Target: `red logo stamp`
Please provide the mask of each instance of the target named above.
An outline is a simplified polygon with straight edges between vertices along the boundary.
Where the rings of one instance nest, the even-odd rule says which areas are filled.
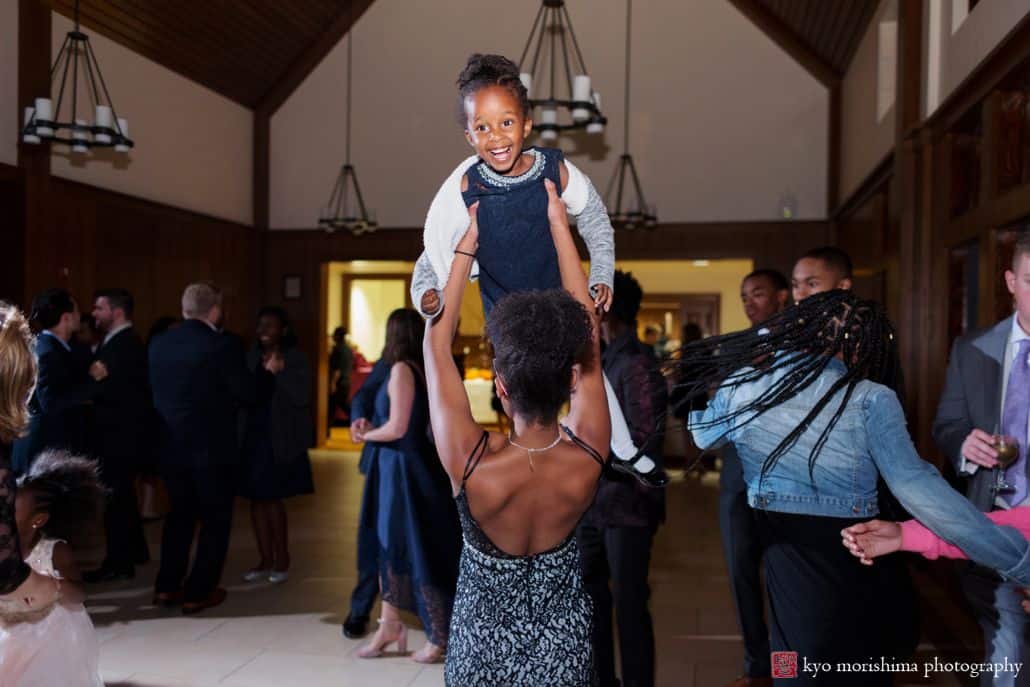
[[[797,652],[789,651],[771,652],[771,666],[772,678],[796,678],[798,674],[797,666],[798,662],[798,656]]]

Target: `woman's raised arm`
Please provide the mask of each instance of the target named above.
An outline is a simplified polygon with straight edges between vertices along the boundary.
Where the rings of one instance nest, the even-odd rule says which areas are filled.
[[[599,321],[577,250],[571,234],[566,207],[558,195],[555,185],[549,180],[544,181],[549,198],[548,211],[552,238],[556,248],[563,287],[586,309],[591,323],[591,342],[577,368],[578,376],[572,395],[567,421],[577,435],[589,444],[605,453],[610,442],[611,424],[601,367]]]
[[[478,227],[476,219],[477,203],[469,208],[470,226],[458,244],[444,291],[444,309],[438,317],[428,320],[423,344],[432,428],[440,460],[456,489],[460,484],[466,460],[484,431],[474,420],[466,391],[452,355],[451,347],[457,327],[462,299],[478,245]]]

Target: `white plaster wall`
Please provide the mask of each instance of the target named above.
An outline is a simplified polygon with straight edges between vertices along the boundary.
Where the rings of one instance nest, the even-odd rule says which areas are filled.
[[[0,0],[0,163],[17,165],[17,144],[20,120],[17,101],[18,65],[18,0]]]
[[[88,33],[118,114],[129,119],[130,136],[137,146],[121,161],[108,150],[99,155],[71,156],[65,147],[55,147],[51,162],[53,175],[246,224],[252,224],[252,112],[243,107],[91,31]],[[61,15],[53,14],[53,56],[57,55],[71,22]]]
[[[796,197],[798,218],[825,218],[828,98],[826,90],[725,0],[638,0],[634,3],[633,94],[631,149],[647,194],[663,222],[778,219],[782,195]],[[355,25],[353,159],[367,201],[383,226],[421,226],[429,202],[443,178],[469,151],[456,120],[455,80],[470,52],[500,52],[518,60],[538,4],[534,2],[377,0]],[[344,154],[346,37],[272,118],[271,126],[271,227],[308,228],[314,225],[320,207],[325,206]],[[558,143],[603,193],[622,148],[625,0],[569,0],[568,7],[584,56],[611,125],[602,140],[564,138]]]
[[[896,6],[892,7],[892,0],[883,0],[860,43],[843,81],[842,90],[841,168],[840,186],[841,200],[847,199],[893,148],[896,116],[896,108],[892,105],[882,117],[878,117],[877,107],[880,23]]]
[[[926,93],[926,115],[931,114],[974,70],[1030,12],[1030,0],[981,0],[955,29],[955,6],[969,0],[929,0],[934,5],[928,13],[928,43],[933,50],[927,56],[935,75],[928,77],[929,86]]]

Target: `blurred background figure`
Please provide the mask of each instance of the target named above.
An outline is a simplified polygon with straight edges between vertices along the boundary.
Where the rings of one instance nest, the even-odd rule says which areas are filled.
[[[240,495],[251,500],[251,520],[258,546],[260,561],[244,575],[244,580],[251,582],[263,580],[279,583],[287,581],[290,562],[287,511],[283,499],[296,495],[313,493],[314,489],[308,451],[314,440],[314,431],[310,411],[311,378],[307,358],[299,349],[286,312],[279,307],[265,307],[259,311],[256,330],[257,341],[247,354],[247,367],[253,376],[256,393],[253,405],[247,409],[243,448],[242,480]]]

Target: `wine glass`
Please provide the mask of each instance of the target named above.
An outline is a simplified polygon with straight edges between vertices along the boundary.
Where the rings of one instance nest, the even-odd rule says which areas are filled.
[[[1014,437],[1002,435],[996,433],[993,438],[993,446],[998,454],[997,458],[998,466],[996,469],[996,478],[993,490],[997,493],[1011,491],[1016,488],[1005,480],[1005,470],[1018,460],[1019,454],[1019,447],[1018,440]]]

